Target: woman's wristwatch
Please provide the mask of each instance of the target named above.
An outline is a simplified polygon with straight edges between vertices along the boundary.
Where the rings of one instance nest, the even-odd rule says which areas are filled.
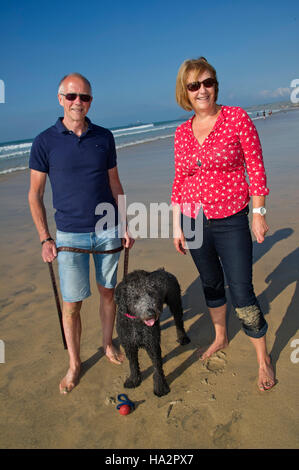
[[[254,213],[252,214],[257,213],[263,216],[266,214],[266,208],[262,206],[263,207],[253,208],[252,213]]]

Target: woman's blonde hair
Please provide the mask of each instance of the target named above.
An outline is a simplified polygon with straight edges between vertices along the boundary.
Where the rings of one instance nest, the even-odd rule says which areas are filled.
[[[192,107],[189,100],[186,85],[187,76],[189,73],[194,71],[200,74],[206,71],[210,72],[212,76],[216,81],[215,88],[215,103],[217,99],[219,87],[216,71],[212,65],[203,57],[199,57],[198,59],[189,59],[184,61],[180,68],[178,72],[176,83],[176,98],[177,102],[184,110],[191,111]]]

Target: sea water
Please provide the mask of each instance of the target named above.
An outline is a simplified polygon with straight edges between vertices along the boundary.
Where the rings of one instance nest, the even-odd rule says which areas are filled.
[[[177,126],[187,119],[191,114],[181,119],[159,122],[130,124],[129,125],[111,129],[115,139],[116,149],[139,145],[167,138],[173,137]],[[0,174],[6,174],[21,170],[24,170],[28,168],[29,157],[33,139],[0,143]],[[269,117],[270,108],[273,114],[288,110],[292,108],[291,104],[277,104],[271,105],[262,105],[245,108],[252,120],[263,119],[265,112],[265,117]]]

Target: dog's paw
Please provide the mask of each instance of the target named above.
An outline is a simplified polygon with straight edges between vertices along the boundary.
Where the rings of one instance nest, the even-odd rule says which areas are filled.
[[[182,337],[177,339],[177,342],[181,345],[185,345],[189,344],[191,340],[189,338],[187,335],[185,335]]]
[[[134,388],[138,387],[141,383],[141,377],[138,377],[133,379],[130,377],[125,381],[124,386],[126,388]]]
[[[161,383],[157,386],[154,387],[154,394],[159,397],[161,397],[169,393],[170,391],[170,389],[166,381],[162,383]]]

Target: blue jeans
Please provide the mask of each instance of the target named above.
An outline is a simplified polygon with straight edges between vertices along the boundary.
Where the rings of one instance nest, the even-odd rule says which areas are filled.
[[[64,301],[69,302],[77,302],[82,300],[91,295],[90,289],[89,270],[90,254],[61,251],[58,254],[58,264],[61,293]],[[76,233],[64,232],[57,230],[56,237],[56,243],[57,247],[65,246],[97,251],[105,251],[117,248],[121,245],[121,240],[118,236],[118,227],[99,233]],[[117,271],[120,252],[109,254],[92,254],[95,266],[96,279],[97,283],[107,288],[114,288],[117,281]]]
[[[203,245],[199,248],[189,250],[200,275],[207,305],[212,308],[221,306],[226,304],[226,300],[224,284],[224,272],[229,286],[233,306],[246,334],[254,338],[259,338],[265,335],[268,327],[255,295],[252,283],[252,242],[248,219],[248,206],[239,212],[226,218],[216,219],[207,219],[203,213]],[[181,220],[183,232],[186,216],[182,215]],[[194,225],[194,218],[191,222],[191,230]]]

